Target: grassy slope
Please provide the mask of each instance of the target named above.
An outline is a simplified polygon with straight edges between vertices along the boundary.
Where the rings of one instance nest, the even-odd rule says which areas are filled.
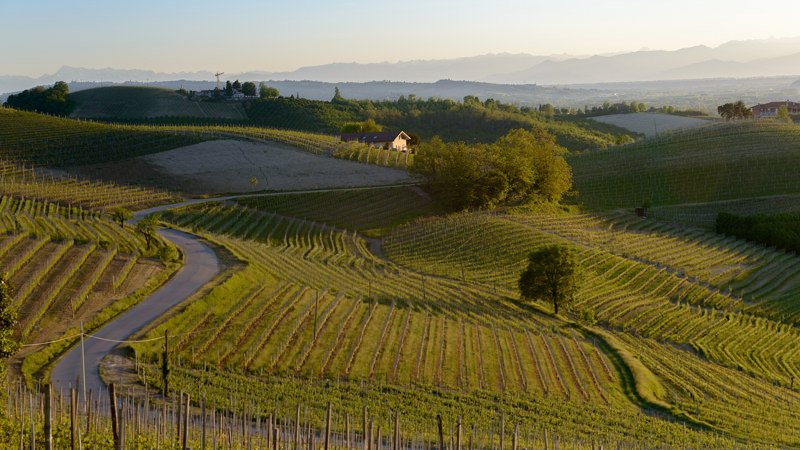
[[[107,119],[111,118],[126,119],[135,119],[171,116],[200,118],[247,119],[241,102],[208,102],[192,101],[188,100],[174,90],[149,87],[123,86],[114,86],[90,89],[76,92],[70,95],[77,103],[77,108],[70,116],[74,118],[84,118]]]

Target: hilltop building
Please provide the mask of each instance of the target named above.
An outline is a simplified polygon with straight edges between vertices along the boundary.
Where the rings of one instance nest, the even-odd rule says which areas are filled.
[[[786,106],[790,115],[794,119],[794,115],[800,115],[800,103],[792,102],[788,100],[784,102],[771,102],[763,104],[759,104],[752,107],[751,108],[754,118],[772,118],[776,117],[778,110],[781,106]]]
[[[355,141],[379,148],[384,148],[399,151],[408,151],[407,145],[410,138],[404,131],[385,131],[383,132],[349,133],[340,135],[340,139],[345,142]]]

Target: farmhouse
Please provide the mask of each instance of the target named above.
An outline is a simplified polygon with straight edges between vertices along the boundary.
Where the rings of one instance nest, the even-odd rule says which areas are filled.
[[[773,102],[755,105],[751,109],[755,118],[768,118],[776,116],[779,108],[784,105],[786,106],[790,115],[795,115],[800,114],[800,103],[792,102],[787,100],[784,102]]]
[[[407,145],[410,138],[404,131],[386,131],[384,132],[350,133],[340,135],[340,139],[345,142],[355,141],[376,147],[382,147],[388,149],[399,151],[408,151]]]

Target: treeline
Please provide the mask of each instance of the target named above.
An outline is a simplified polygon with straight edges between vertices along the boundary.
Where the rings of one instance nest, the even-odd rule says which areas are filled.
[[[490,99],[484,101],[468,95],[462,102],[445,99],[418,99],[413,95],[395,100],[378,101],[345,99],[337,93],[330,102],[285,97],[249,102],[246,111],[253,123],[262,126],[338,134],[345,124],[371,119],[386,129],[395,129],[418,133],[424,141],[438,135],[445,142],[491,143],[517,128],[531,129],[538,126],[545,129],[554,136],[558,145],[576,151],[613,145],[617,137],[631,132],[615,126],[600,123],[575,116],[558,116],[540,112],[539,108],[509,104]]]
[[[800,253],[800,213],[784,213],[773,215],[740,216],[728,213],[722,212],[717,215],[715,226],[716,232],[762,244],[766,246]]]
[[[445,206],[453,210],[476,209],[487,209],[503,205],[536,202],[556,202],[571,189],[572,181],[571,169],[563,157],[566,149],[556,144],[554,137],[541,127],[536,127],[531,131],[520,129],[512,130],[492,144],[456,142],[447,144],[437,137],[421,144],[415,159],[413,170],[423,175],[427,180],[427,189]]]
[[[5,103],[5,105],[16,109],[62,116],[67,116],[75,109],[76,105],[74,101],[69,98],[69,88],[66,82],[62,81],[58,81],[52,87],[48,88],[40,86],[10,96]]]

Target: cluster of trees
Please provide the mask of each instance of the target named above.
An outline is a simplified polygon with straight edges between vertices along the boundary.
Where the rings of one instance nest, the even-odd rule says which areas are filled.
[[[229,79],[222,90],[218,88],[214,88],[214,97],[217,98],[225,97],[232,98],[235,92],[240,92],[249,97],[253,97],[257,96],[262,99],[267,99],[274,98],[279,96],[279,92],[276,88],[267,86],[264,82],[260,82],[258,88],[255,83],[247,81],[241,84],[238,79],[232,82]],[[182,89],[177,92],[190,97],[194,96],[194,91],[189,93]]]
[[[69,98],[69,88],[66,82],[58,81],[52,87],[48,88],[40,86],[9,96],[4,105],[17,109],[63,116],[69,115],[75,108],[75,102]]]
[[[520,106],[489,99],[482,101],[476,97],[468,96],[461,102],[445,99],[419,99],[412,95],[395,100],[378,101],[346,99],[337,93],[330,102],[282,97],[252,102],[247,105],[247,114],[255,125],[328,133],[340,133],[346,124],[362,123],[370,119],[386,130],[399,130],[416,132],[425,140],[437,135],[445,142],[462,141],[472,143],[492,143],[513,129],[542,127],[555,137],[558,144],[571,150],[581,151],[588,149],[614,145],[617,137],[630,131],[574,115],[548,117],[539,111],[537,107]]]
[[[486,209],[501,205],[537,202],[557,202],[571,188],[572,182],[571,168],[563,158],[566,149],[557,145],[553,136],[540,126],[531,130],[515,129],[491,144],[456,142],[447,144],[437,137],[420,145],[415,159],[414,170],[426,178],[428,189],[446,206],[454,210],[475,209]]]
[[[753,116],[752,111],[746,106],[742,100],[740,100],[734,103],[728,103],[718,106],[717,110],[720,116],[728,120],[749,118]]]
[[[740,216],[728,213],[722,212],[717,215],[715,226],[716,232],[737,237],[768,246],[800,253],[800,214],[785,213],[773,215]]]

